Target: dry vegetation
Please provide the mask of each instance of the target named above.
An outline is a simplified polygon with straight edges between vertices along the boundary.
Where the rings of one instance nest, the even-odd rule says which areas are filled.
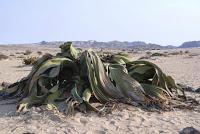
[[[165,57],[176,56],[181,55],[182,56],[186,56],[187,58],[191,58],[195,56],[199,56],[199,54],[197,53],[190,53],[189,50],[184,50],[186,51],[181,50],[179,51],[175,51],[169,52],[163,51],[165,52],[155,52],[147,51],[145,55],[140,57],[139,59],[151,59],[152,60],[157,57]]]
[[[33,52],[31,50],[27,50],[22,54],[27,55],[29,55]]]
[[[38,56],[39,55],[42,55],[43,54],[42,51],[37,51]]]
[[[35,57],[28,57],[23,59],[23,63],[26,65],[34,65],[34,64],[37,60],[39,58]]]
[[[8,56],[0,53],[0,60],[6,59],[10,58]]]

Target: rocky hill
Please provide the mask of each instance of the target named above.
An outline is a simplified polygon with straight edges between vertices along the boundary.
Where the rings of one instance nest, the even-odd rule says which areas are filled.
[[[196,47],[200,47],[200,41],[187,41],[189,42],[185,42],[180,46],[178,47],[180,48],[189,48]]]
[[[175,46],[170,46],[172,45],[166,46],[162,46],[158,44],[148,43],[147,43],[140,41],[128,42],[126,41],[122,42],[118,41],[100,42],[94,40],[90,40],[88,41],[73,41],[73,43],[76,47],[89,48],[101,48],[106,49],[104,48],[113,49],[127,49],[144,50],[154,50],[169,49],[176,48]],[[177,48],[184,48],[200,47],[200,41],[187,41],[189,42],[185,42]],[[35,44],[43,45],[47,45],[56,46],[56,47],[64,43],[64,41],[59,41],[49,42],[44,41]]]
[[[113,49],[127,49],[144,50],[156,50],[165,49],[176,48],[173,46],[162,46],[157,44],[147,43],[140,41],[128,42],[124,41],[126,42],[114,41],[104,42],[100,42],[92,40],[88,41],[73,41],[73,43],[76,47],[89,48],[101,48],[106,49],[104,48]],[[65,42],[62,41],[52,42],[41,41],[43,42],[38,43],[36,44],[43,45],[52,45],[50,46],[54,45],[57,46]]]

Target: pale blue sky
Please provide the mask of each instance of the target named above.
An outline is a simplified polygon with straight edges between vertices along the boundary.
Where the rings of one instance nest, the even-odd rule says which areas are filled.
[[[52,41],[83,40],[110,41],[114,40],[125,41],[142,41],[156,43],[164,45],[180,45],[182,42],[192,40],[200,40],[200,0],[0,0],[0,44],[11,43],[22,43],[39,42],[43,40],[48,41]]]

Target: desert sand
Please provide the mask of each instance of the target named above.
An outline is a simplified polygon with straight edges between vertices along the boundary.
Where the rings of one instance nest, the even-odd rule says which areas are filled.
[[[57,133],[62,134],[74,134],[78,133],[85,134],[109,134],[113,133],[118,134],[123,134],[127,133],[131,134],[146,133],[152,134],[163,133],[177,133],[184,128],[192,126],[198,130],[200,130],[200,110],[198,111],[174,109],[173,111],[165,112],[153,112],[145,111],[139,108],[123,104],[119,104],[118,108],[110,114],[104,116],[100,116],[96,113],[92,112],[85,114],[78,112],[76,112],[75,116],[69,117],[59,114],[50,112],[39,107],[33,108],[28,112],[23,114],[16,113],[16,104],[9,104],[15,100],[11,100],[7,101],[0,101],[0,133],[3,134],[13,133],[20,134],[20,133],[53,134]],[[157,64],[165,72],[175,78],[176,82],[185,84],[196,88],[200,88],[200,47],[195,49],[185,49],[181,50],[177,49],[169,50],[157,50],[151,51],[168,52],[190,51],[188,53],[172,55],[165,57],[154,57],[151,59],[146,59]],[[30,56],[38,56],[37,51],[41,51],[44,53],[49,53],[54,54],[60,51],[58,48],[43,47],[35,46],[0,46],[0,53],[7,55],[9,59],[0,60],[0,82],[15,82],[28,74],[32,67],[23,65],[22,59],[25,56],[21,53],[28,49],[34,52]],[[136,53],[132,53],[133,57],[137,59],[145,55],[146,51],[141,51]],[[200,94],[186,92],[187,95],[194,96],[200,102]]]

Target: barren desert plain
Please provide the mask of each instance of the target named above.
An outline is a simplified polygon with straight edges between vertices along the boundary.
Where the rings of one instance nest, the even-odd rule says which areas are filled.
[[[104,116],[100,116],[94,112],[90,112],[86,114],[78,112],[77,111],[73,117],[67,117],[61,114],[45,110],[40,107],[32,107],[29,112],[23,114],[14,112],[16,111],[16,104],[11,102],[15,100],[7,100],[5,101],[0,101],[0,134],[7,134],[12,133],[21,134],[19,133],[52,134],[56,133],[63,134],[70,134],[68,133],[77,134],[112,134],[110,133],[119,134],[136,134],[143,133],[147,134],[172,133],[179,133],[183,128],[192,126],[198,130],[200,130],[200,107],[195,110],[179,109],[175,109],[171,111],[166,111],[152,112],[144,110],[140,108],[124,104],[119,104],[118,108],[116,109],[110,114]],[[165,73],[172,76],[176,81],[178,83],[186,84],[196,89],[200,88],[200,48],[193,48],[189,49],[181,49],[159,50],[152,50],[151,53],[157,52],[162,53],[168,53],[168,56],[156,56],[145,59],[157,64]],[[38,51],[42,52],[42,54],[48,53],[55,54],[61,50],[56,47],[34,46],[0,46],[0,54],[8,55],[8,59],[0,59],[0,83],[7,82],[13,83],[19,80],[30,72],[31,66],[23,65],[23,58],[30,56],[39,56]],[[146,56],[147,51],[129,52],[129,54],[136,60],[142,57]],[[191,96],[200,102],[200,94],[198,93],[186,92],[186,95]],[[33,51],[30,55],[26,55],[22,54],[27,50]]]

